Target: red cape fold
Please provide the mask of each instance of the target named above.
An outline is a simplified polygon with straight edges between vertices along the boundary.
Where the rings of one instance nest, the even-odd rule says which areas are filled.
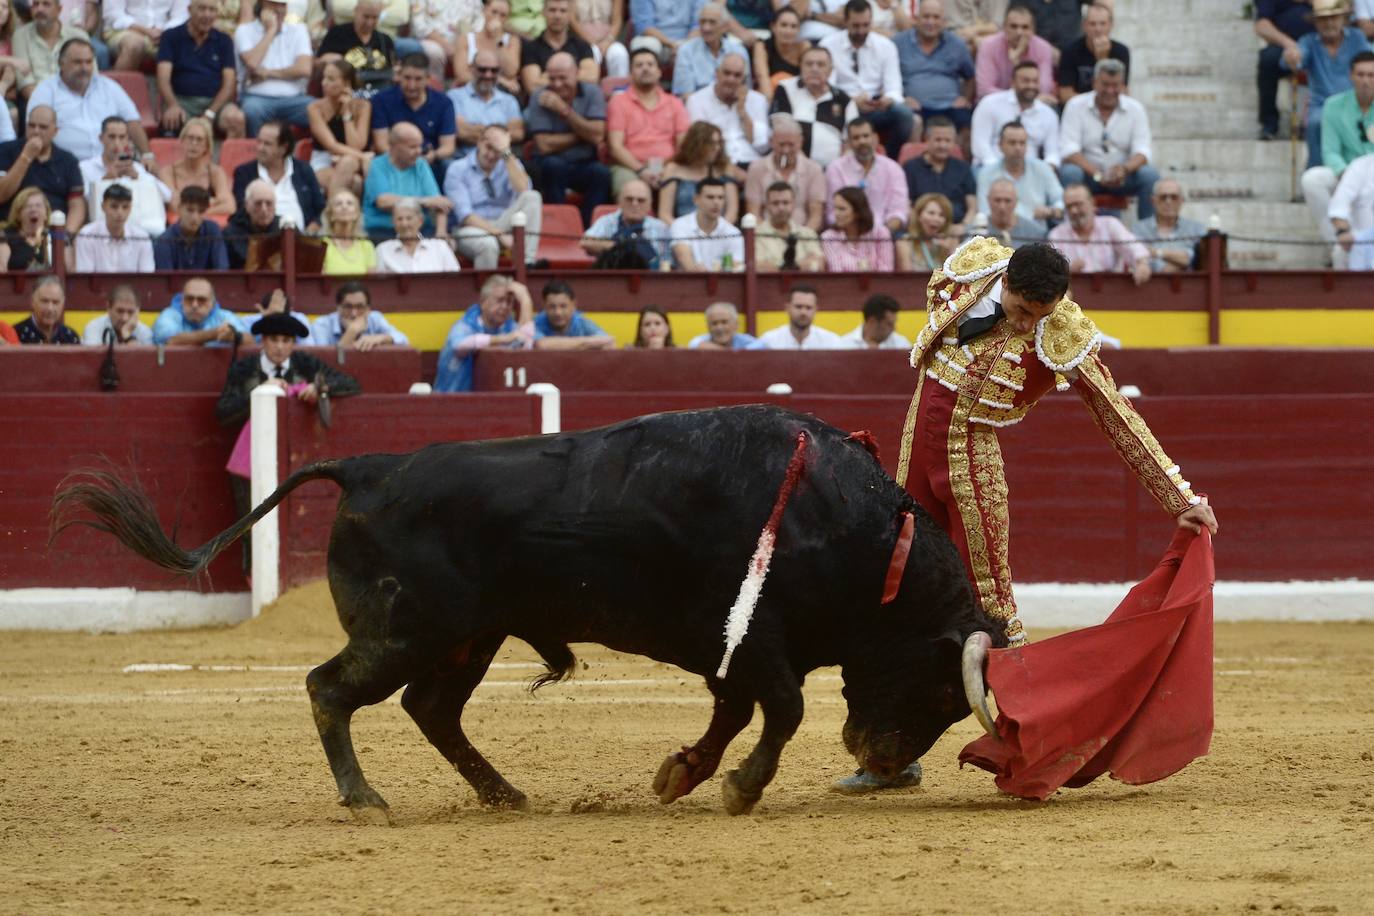
[[[1155,570],[1132,590],[1104,623],[1022,647],[990,651],[986,676],[1000,712],[995,723],[1001,742],[985,735],[964,747],[959,760],[993,772],[1000,791],[1024,798],[1043,800],[1062,787],[1082,787],[1106,772],[1126,784],[1144,784],[1168,777],[1208,751],[1213,727],[1213,555],[1209,532],[1198,535],[1179,529]]]

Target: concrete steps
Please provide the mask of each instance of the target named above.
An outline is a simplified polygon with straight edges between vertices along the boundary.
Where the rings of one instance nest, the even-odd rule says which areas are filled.
[[[1242,17],[1240,6],[1213,0],[1139,0],[1119,7],[1114,36],[1130,47],[1132,55],[1132,93],[1150,112],[1156,166],[1163,175],[1178,178],[1189,195],[1184,214],[1203,222],[1215,213],[1227,232],[1245,237],[1307,243],[1319,241],[1318,231],[1305,205],[1293,202],[1292,153],[1288,140],[1266,142],[1256,141],[1258,96],[1254,77],[1260,41],[1254,36],[1252,19]],[[1229,251],[1232,266],[1274,269],[1321,267],[1327,260],[1328,250],[1321,245],[1232,241]],[[1279,109],[1286,114],[1289,107],[1286,87],[1280,90]],[[1306,145],[1298,145],[1298,174],[1306,161]]]

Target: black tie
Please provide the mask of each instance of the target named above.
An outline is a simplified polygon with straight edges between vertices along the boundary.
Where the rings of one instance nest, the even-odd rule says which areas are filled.
[[[958,333],[958,341],[961,345],[975,338],[990,329],[1005,316],[1001,303],[995,303],[993,314],[983,317],[970,319],[960,325]]]
[[[284,377],[284,367],[281,365],[277,365],[275,368],[275,377],[280,379]]]

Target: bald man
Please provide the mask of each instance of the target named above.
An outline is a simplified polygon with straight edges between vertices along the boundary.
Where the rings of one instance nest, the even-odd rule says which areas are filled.
[[[546,69],[547,85],[534,93],[525,114],[526,125],[535,145],[531,176],[545,203],[562,204],[569,189],[581,192],[583,225],[590,225],[596,208],[610,200],[610,168],[598,161],[597,146],[604,140],[606,132],[606,106],[604,96],[596,83],[580,81],[577,63],[571,54],[560,52],[549,57]]]
[[[391,127],[388,133],[388,153],[374,159],[365,183],[363,199],[364,227],[370,236],[380,239],[390,238],[393,233],[392,208],[401,198],[414,197],[426,213],[422,234],[446,239],[448,232],[448,215],[453,206],[441,193],[433,171],[423,159],[423,134],[414,124],[400,122]]]
[[[69,238],[86,222],[87,209],[84,197],[84,183],[79,163],[72,154],[54,145],[57,128],[56,114],[52,106],[36,105],[28,109],[26,137],[0,143],[0,218],[7,217],[11,200],[21,189],[32,186],[40,188],[53,211],[66,213]]]

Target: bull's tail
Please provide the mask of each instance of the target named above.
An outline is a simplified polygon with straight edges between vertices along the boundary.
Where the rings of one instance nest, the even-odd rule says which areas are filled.
[[[182,549],[162,530],[150,497],[137,482],[129,482],[106,469],[80,469],[69,474],[59,486],[50,511],[50,544],[67,528],[75,524],[82,524],[110,534],[138,555],[167,570],[190,577],[203,572],[213,559],[279,504],[295,488],[311,480],[329,479],[345,487],[344,461],[327,460],[297,470],[256,508],[201,546],[191,550]]]

